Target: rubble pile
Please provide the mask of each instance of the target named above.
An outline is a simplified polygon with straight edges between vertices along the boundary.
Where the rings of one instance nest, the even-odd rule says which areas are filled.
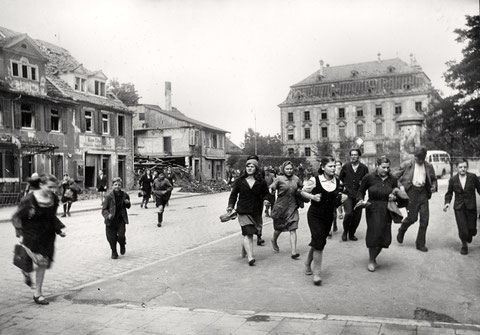
[[[176,186],[181,186],[180,192],[199,193],[215,193],[229,191],[232,189],[225,181],[207,180],[209,181],[198,181],[194,180],[187,183],[181,183],[184,185],[180,185],[181,181],[176,182]]]

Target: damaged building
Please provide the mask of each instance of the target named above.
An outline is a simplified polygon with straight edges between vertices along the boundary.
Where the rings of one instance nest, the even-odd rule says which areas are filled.
[[[67,50],[47,42],[33,39],[26,34],[17,33],[6,28],[0,27],[0,183],[3,192],[10,191],[18,192],[20,187],[32,173],[50,173],[61,179],[66,172],[83,188],[96,187],[96,176],[101,168],[110,180],[116,176],[123,177],[127,188],[133,187],[133,148],[132,113],[114,94],[107,91],[106,86],[107,76],[101,71],[90,71],[75,59]]]
[[[144,104],[129,108],[134,112],[133,121],[135,155],[159,159],[174,165],[185,167],[196,180],[222,180],[225,175],[225,168],[226,152],[225,146],[226,140],[225,135],[227,131],[193,119],[188,117],[171,105],[171,83],[166,82],[165,89],[165,97],[166,105],[164,110],[156,105]]]

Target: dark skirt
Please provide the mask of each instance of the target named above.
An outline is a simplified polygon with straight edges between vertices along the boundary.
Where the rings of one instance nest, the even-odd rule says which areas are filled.
[[[262,217],[260,214],[259,216],[245,215],[239,214],[238,217],[239,224],[241,225],[242,234],[243,236],[254,235],[258,234],[259,229],[258,231],[257,227],[262,225]]]
[[[313,208],[311,205],[307,213],[307,219],[311,234],[311,241],[309,245],[316,250],[323,251],[325,246],[327,242],[327,238],[330,232],[333,223],[334,215],[334,210],[320,210]]]
[[[387,207],[388,201],[375,201],[369,200],[371,205],[366,208],[366,219],[367,223],[366,242],[366,246],[369,248],[374,248],[378,247],[383,248],[388,248],[392,241],[391,226],[392,221],[391,216]]]

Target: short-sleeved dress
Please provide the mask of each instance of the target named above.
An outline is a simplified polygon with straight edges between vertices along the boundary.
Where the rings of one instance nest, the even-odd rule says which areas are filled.
[[[366,247],[371,248],[379,247],[382,248],[388,248],[392,241],[391,226],[392,218],[387,206],[388,204],[388,199],[394,188],[398,186],[396,178],[389,174],[384,181],[376,171],[365,176],[360,186],[358,196],[358,200],[362,200],[364,197],[367,190],[368,192],[368,200],[371,204],[366,207],[366,219],[367,223],[366,242]]]
[[[270,188],[279,192],[271,213],[271,217],[273,218],[273,225],[275,230],[280,231],[289,231],[298,229],[299,216],[296,198],[297,189],[298,190],[302,188],[302,182],[295,174],[290,177],[282,175],[276,178],[271,185]]]
[[[340,194],[343,187],[338,178],[334,177],[335,186],[332,191],[328,191],[322,186],[319,177],[311,177],[315,181],[315,185],[311,191],[312,194],[321,194],[321,202],[311,201],[311,203],[307,215],[308,223],[311,234],[311,242],[309,245],[316,250],[323,250],[326,244],[327,238],[330,232],[333,222],[336,207],[341,204],[341,198]]]

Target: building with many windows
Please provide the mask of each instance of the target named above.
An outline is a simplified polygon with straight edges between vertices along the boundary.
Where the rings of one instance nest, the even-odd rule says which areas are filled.
[[[188,117],[171,105],[171,83],[166,82],[165,93],[166,106],[164,110],[156,105],[144,104],[129,108],[134,112],[133,123],[135,142],[135,155],[159,158],[174,164],[189,168],[193,177],[202,180],[221,180],[225,177],[226,145],[226,135],[227,131]]]
[[[26,34],[22,34],[0,27],[0,185],[19,184],[25,181],[33,172],[55,174],[59,179],[66,172],[84,188],[96,187],[96,179],[99,169],[103,169],[108,177],[120,176],[126,181],[125,187],[133,187],[133,148],[132,113],[118,98],[105,90],[107,78],[102,71],[90,71],[77,61],[67,50],[47,42],[33,39]]]
[[[356,140],[360,144],[367,157],[381,154],[398,145],[397,151],[407,154],[412,153],[414,146],[419,144],[425,112],[429,107],[432,99],[436,97],[429,79],[412,56],[409,64],[397,58],[370,62],[329,67],[320,60],[320,67],[316,72],[291,87],[287,98],[279,105],[281,113],[281,133],[285,154],[307,156],[313,162],[322,145],[328,142],[337,152],[343,149],[342,143],[352,143]]]

